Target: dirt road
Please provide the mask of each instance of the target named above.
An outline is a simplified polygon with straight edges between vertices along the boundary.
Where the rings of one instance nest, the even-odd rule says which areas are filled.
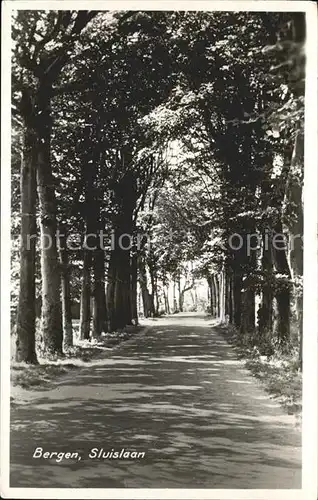
[[[81,368],[55,381],[48,390],[21,391],[24,403],[13,407],[11,414],[11,487],[54,487],[93,488],[122,487],[145,488],[149,487],[172,488],[301,488],[301,435],[294,427],[293,417],[288,415],[266,395],[259,383],[244,368],[233,350],[211,325],[211,321],[203,316],[184,314],[154,321],[150,329],[124,344],[109,358],[98,362],[93,366]],[[113,450],[113,455],[135,451],[144,454],[144,458],[89,458],[90,454],[109,453]],[[43,452],[73,453],[72,458],[56,459],[32,458],[36,448],[42,448]]]

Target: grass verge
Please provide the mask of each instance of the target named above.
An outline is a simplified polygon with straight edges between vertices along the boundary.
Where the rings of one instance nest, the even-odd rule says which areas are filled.
[[[277,347],[274,354],[263,355],[259,346],[255,345],[253,341],[253,335],[243,335],[238,333],[236,329],[229,325],[219,325],[218,330],[227,341],[234,347],[239,359],[243,360],[247,369],[260,381],[271,398],[280,403],[287,413],[295,416],[297,427],[301,425],[302,405],[302,375],[297,350],[292,348],[284,351]]]
[[[97,342],[95,339],[82,341],[78,340],[75,330],[74,341],[74,346],[65,350],[63,356],[49,360],[43,357],[39,348],[37,354],[39,364],[33,365],[23,363],[17,363],[12,358],[11,365],[10,378],[12,387],[20,387],[24,389],[31,389],[34,387],[44,387],[56,378],[78,368],[95,364],[100,360],[105,359],[113,350],[113,348],[126,341],[138,333],[144,330],[144,326],[130,326],[120,332],[108,333],[104,335]]]

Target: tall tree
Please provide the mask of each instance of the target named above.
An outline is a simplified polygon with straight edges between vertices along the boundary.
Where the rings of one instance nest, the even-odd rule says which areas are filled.
[[[21,72],[15,72],[14,84],[21,97],[17,107],[23,117],[25,139],[34,162],[31,169],[24,162],[24,171],[21,177],[29,177],[22,187],[29,190],[34,199],[37,184],[40,208],[42,287],[42,323],[41,327],[45,350],[50,354],[62,353],[62,330],[60,289],[60,277],[56,239],[57,224],[56,219],[56,205],[54,181],[51,165],[51,102],[54,85],[57,81],[63,67],[66,63],[77,38],[85,26],[97,14],[93,12],[51,11],[47,12],[35,11],[18,11],[14,23],[13,33],[15,44],[15,60]],[[21,326],[26,316],[30,332],[34,332],[34,315],[22,310],[35,299],[29,271],[21,279],[21,307],[19,311],[19,323]],[[31,270],[34,252],[26,250],[24,237],[20,254],[25,258],[24,268]],[[17,330],[18,344],[25,335],[25,327]],[[35,204],[31,202],[28,217],[35,218]],[[30,333],[28,342],[33,343],[34,334]],[[28,229],[24,223],[23,231],[24,235]],[[22,294],[28,294],[28,300],[23,299]],[[22,199],[28,197],[27,193],[22,193]],[[22,359],[21,352],[18,359]]]

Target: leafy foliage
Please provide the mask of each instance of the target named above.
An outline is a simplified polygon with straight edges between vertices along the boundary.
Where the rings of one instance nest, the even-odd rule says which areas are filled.
[[[280,317],[284,299],[288,310],[301,296],[301,273],[290,270],[286,251],[273,253],[266,265],[264,244],[247,254],[248,235],[252,233],[262,238],[267,229],[273,238],[284,227],[293,228],[299,221],[303,172],[302,154],[295,142],[303,133],[304,95],[304,15],[295,13],[280,13],[149,11],[17,11],[13,20],[13,81],[12,230],[15,235],[20,231],[18,186],[22,144],[20,138],[33,128],[39,132],[36,145],[41,144],[43,129],[47,132],[58,224],[83,241],[85,232],[97,234],[100,229],[122,235],[129,230],[135,239],[140,231],[150,236],[151,244],[137,249],[135,243],[127,258],[118,254],[114,272],[114,251],[107,245],[99,277],[93,259],[88,275],[93,274],[93,283],[109,281],[107,296],[121,318],[131,299],[122,302],[124,294],[118,283],[126,283],[126,288],[137,290],[136,275],[132,271],[134,257],[147,267],[145,276],[150,276],[152,300],[161,298],[168,283],[184,280],[183,294],[198,279],[216,277],[217,296],[226,295],[228,314],[231,308],[239,329],[248,329],[247,316],[254,329],[259,327],[253,318],[256,295],[264,302],[270,286],[270,309],[275,295]],[[71,299],[79,303],[81,280],[85,270],[83,250],[69,250]],[[13,316],[17,307],[18,253],[16,249],[12,254]],[[236,252],[227,244],[233,234],[242,235],[243,248]],[[269,330],[272,337],[281,335],[287,343],[289,332],[281,326],[290,318],[281,318],[280,331]],[[38,268],[37,285],[43,279]],[[90,298],[97,300],[95,287]],[[221,291],[221,280],[228,289]],[[114,292],[112,278],[118,287]]]

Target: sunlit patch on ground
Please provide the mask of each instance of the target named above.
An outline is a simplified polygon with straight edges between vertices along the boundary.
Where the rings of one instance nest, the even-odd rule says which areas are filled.
[[[129,487],[266,488],[299,488],[301,480],[301,436],[294,426],[294,417],[272,402],[261,386],[244,367],[243,361],[236,359],[235,352],[206,321],[198,316],[184,321],[175,316],[172,331],[160,334],[173,320],[159,320],[146,336],[138,335],[118,348],[111,358],[107,356],[95,363],[78,368],[76,372],[70,371],[52,380],[49,386],[25,388],[15,387],[18,404],[13,404],[11,415],[11,487]],[[89,451],[93,446],[107,450],[129,448],[145,452],[145,459],[138,461],[92,460],[88,458]],[[31,458],[37,445],[48,451],[78,451],[83,456],[79,462],[63,461],[59,463]],[[187,347],[196,323],[195,354]],[[149,352],[146,347],[149,342],[153,346]]]

